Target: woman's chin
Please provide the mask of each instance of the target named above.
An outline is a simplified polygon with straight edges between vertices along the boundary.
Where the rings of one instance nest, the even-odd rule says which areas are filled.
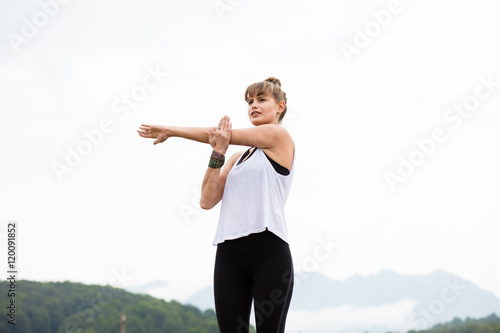
[[[254,117],[256,118],[251,118],[250,121],[254,126],[258,126],[263,124],[267,124],[267,122],[263,119],[262,119],[259,117]]]
[[[250,121],[252,124],[252,125],[256,126],[261,125],[262,122],[256,119],[250,119]]]

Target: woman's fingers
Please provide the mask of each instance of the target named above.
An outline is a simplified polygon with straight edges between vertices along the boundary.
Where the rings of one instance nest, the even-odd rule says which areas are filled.
[[[154,125],[141,124],[140,128],[137,131],[141,137],[148,138],[158,138],[159,135],[158,126]],[[162,142],[161,140],[157,140],[153,143],[156,144]]]
[[[136,131],[138,132],[140,136],[148,138],[153,136],[152,135],[150,132],[146,131]]]
[[[220,120],[217,128],[215,132],[215,134],[220,136],[223,133],[221,132],[227,131],[228,123],[228,119],[230,119],[226,116],[228,115],[224,115]]]
[[[151,126],[147,125],[141,124],[140,129],[136,131],[140,133],[138,134],[146,134],[150,132]]]
[[[224,130],[225,126],[225,116],[221,118],[219,125],[219,130]]]
[[[226,123],[225,119],[225,115],[221,120],[220,130],[223,131],[225,130]]]
[[[229,122],[229,118],[226,114],[222,119],[223,123],[221,129],[224,129],[222,130],[227,131]]]

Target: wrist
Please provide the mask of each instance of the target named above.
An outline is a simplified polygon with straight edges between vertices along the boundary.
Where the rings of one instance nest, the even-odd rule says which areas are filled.
[[[223,166],[225,161],[225,157],[224,154],[222,154],[214,150],[213,150],[211,155],[208,167],[211,168],[217,169],[222,167]]]
[[[222,161],[225,157],[225,152],[221,152],[214,149],[212,152],[211,157],[218,159],[222,159]]]
[[[165,126],[163,130],[163,131],[167,136],[168,137],[173,137],[178,136],[175,131],[175,127],[173,126]]]
[[[214,153],[222,155],[224,156],[227,150],[228,149],[213,148],[213,152],[216,152]]]

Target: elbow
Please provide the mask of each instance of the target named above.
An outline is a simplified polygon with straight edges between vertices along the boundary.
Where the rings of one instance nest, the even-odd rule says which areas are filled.
[[[204,210],[209,210],[213,208],[220,202],[221,198],[217,193],[217,191],[212,192],[208,191],[203,191],[203,188],[202,190],[199,203],[201,208]]]
[[[200,207],[204,210],[208,210],[212,209],[215,205],[214,205],[206,200],[203,199],[205,198],[201,198],[200,201]]]
[[[200,199],[200,207],[204,210],[209,210],[213,208],[219,203],[221,199],[217,197],[218,198],[210,198],[203,195],[202,195]]]

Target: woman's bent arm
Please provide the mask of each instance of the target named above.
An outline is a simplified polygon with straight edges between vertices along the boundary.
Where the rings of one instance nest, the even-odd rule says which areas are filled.
[[[225,185],[229,172],[237,160],[242,154],[243,152],[240,151],[232,155],[222,170],[222,172],[220,168],[216,169],[208,167],[202,184],[200,203],[201,208],[207,210],[212,208],[218,204],[221,200],[223,195]]]
[[[200,202],[200,206],[204,209],[211,209],[221,200],[224,189],[227,176],[238,154],[238,152],[230,158],[224,169],[208,167],[203,181]],[[232,125],[229,117],[224,116],[219,123],[216,131],[209,130],[208,136],[208,140],[214,151],[225,156],[230,141]]]

